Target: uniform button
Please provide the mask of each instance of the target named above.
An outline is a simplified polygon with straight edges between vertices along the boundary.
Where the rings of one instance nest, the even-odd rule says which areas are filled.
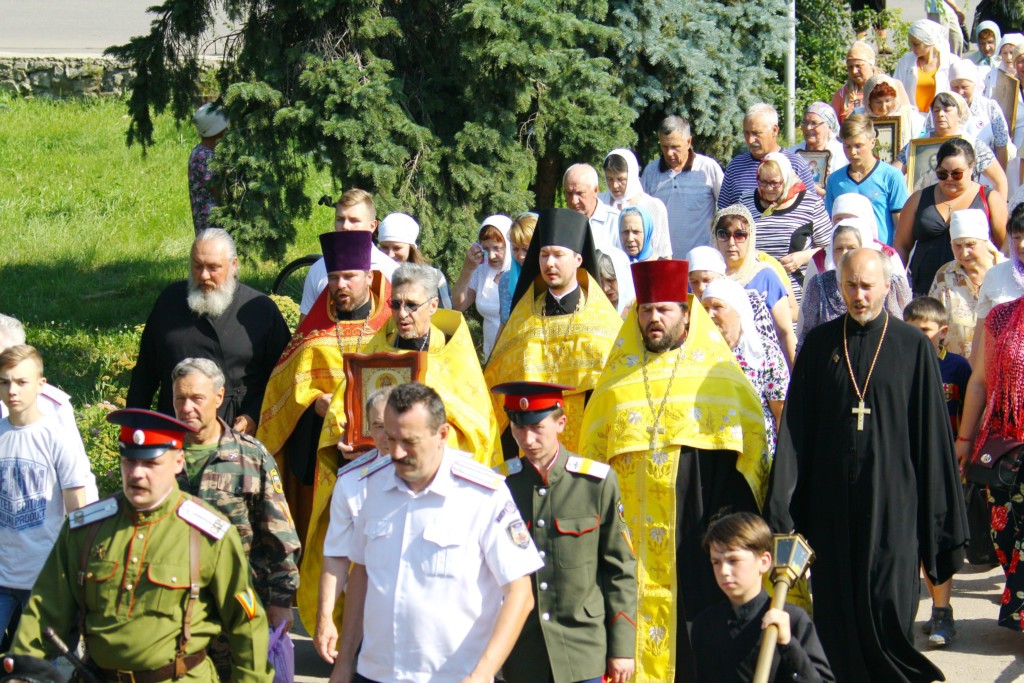
[[[545,521],[544,519],[541,519],[537,520],[537,526],[540,527],[544,527],[545,525]]]
[[[142,540],[144,537],[145,536],[141,533],[137,535],[137,538],[140,540]]]
[[[550,615],[549,613],[545,613],[542,615],[542,619],[545,621],[549,621],[550,619]]]
[[[131,560],[132,563],[136,563],[138,562],[138,558],[136,557],[132,557]]]
[[[538,495],[543,496],[545,496],[547,492],[547,489],[545,488],[542,488],[538,489]]]
[[[548,586],[548,582],[541,582],[539,585],[539,589],[543,591],[543,590],[547,590]]]
[[[126,590],[131,591],[134,587],[134,585],[130,583],[129,583],[125,585]]]
[[[86,575],[87,578],[93,578],[94,574],[92,572],[88,572]]]
[[[172,582],[177,582],[177,578],[176,576],[172,576],[171,579]]]
[[[543,550],[539,550],[538,553],[539,555],[542,559],[546,557],[546,552]]]

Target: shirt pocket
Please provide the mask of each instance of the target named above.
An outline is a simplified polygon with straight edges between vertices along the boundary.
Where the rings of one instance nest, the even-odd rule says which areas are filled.
[[[593,514],[585,516],[555,518],[555,527],[557,534],[555,541],[555,548],[558,565],[563,568],[572,568],[581,567],[591,563],[596,563],[598,547],[600,520],[599,515]]]
[[[421,571],[427,576],[449,578],[457,576],[460,567],[465,545],[468,535],[468,529],[440,524],[434,524],[424,529],[423,536],[425,542],[425,552],[421,562]]]
[[[394,568],[390,566],[389,558],[398,556],[390,546],[393,534],[393,522],[388,519],[367,519],[364,527],[365,541],[364,558],[367,569],[380,569],[387,572],[393,572]],[[398,552],[402,551],[399,547]]]
[[[699,211],[708,208],[712,201],[712,195],[711,188],[704,184],[685,184],[677,180],[680,184],[680,189],[685,199],[685,206],[688,211]]]
[[[120,589],[118,581],[114,578],[117,574],[118,562],[95,560],[88,563],[86,570],[82,578],[83,582],[85,606],[90,613],[109,615],[115,613]]]
[[[136,596],[135,612],[151,612],[167,616],[177,616],[183,613],[185,602],[189,594],[190,580],[189,570],[187,566],[161,562],[149,564],[147,568],[148,585],[142,593]]]

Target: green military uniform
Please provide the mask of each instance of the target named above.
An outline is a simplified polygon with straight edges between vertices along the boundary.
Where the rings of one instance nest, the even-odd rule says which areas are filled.
[[[253,590],[248,566],[238,532],[222,517],[175,486],[161,505],[141,513],[117,495],[71,513],[36,583],[12,645],[12,653],[54,658],[56,650],[42,634],[48,626],[66,641],[78,621],[77,610],[84,609],[84,637],[92,663],[113,680],[116,672],[152,672],[175,662],[190,594],[190,547],[194,534],[198,548],[198,593],[191,610],[190,632],[184,651],[192,668],[179,680],[211,682],[217,678],[209,658],[194,664],[211,639],[223,630],[232,645],[234,683],[269,683],[274,676],[267,662],[269,629],[265,613]]]
[[[600,678],[605,672],[608,658],[634,658],[636,637],[636,565],[623,516],[616,474],[607,465],[584,459],[562,448],[550,469],[542,474],[525,458],[510,459],[495,469],[503,474],[522,518],[526,521],[546,566],[531,576],[536,602],[502,671],[510,683],[549,681],[564,683]]]
[[[255,438],[239,433],[219,418],[221,435],[214,454],[200,468],[197,476],[191,478],[187,467],[177,476],[180,488],[202,499],[229,519],[238,531],[252,570],[254,589],[264,605],[291,607],[299,582],[298,562],[301,545],[284,494],[275,460]],[[191,452],[186,448],[186,458]]]

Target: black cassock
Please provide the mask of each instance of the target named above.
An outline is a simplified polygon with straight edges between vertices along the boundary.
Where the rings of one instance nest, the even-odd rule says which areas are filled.
[[[148,318],[142,335],[137,363],[133,370],[126,403],[128,407],[150,408],[154,395],[159,392],[156,411],[174,416],[171,372],[177,363],[188,357],[211,359],[218,364],[226,377],[225,398],[218,414],[230,425],[238,415],[246,414],[258,422],[264,391],[271,372],[290,338],[290,332],[275,303],[260,292],[240,283],[234,298],[225,312],[215,319],[197,315],[187,306],[187,283],[181,280],[166,287],[158,298]]]
[[[939,584],[950,578],[960,566],[968,528],[937,356],[922,332],[892,317],[866,393],[863,431],[858,431],[857,398],[843,353],[844,315],[811,331],[797,359],[790,384],[769,489],[766,515],[776,533],[795,529],[806,537],[818,556],[811,570],[815,624],[837,680],[853,683],[945,680],[939,670],[914,648],[911,630],[918,605],[920,561],[931,579]],[[864,326],[849,318],[847,329],[849,356],[861,390],[881,338],[886,312]]]

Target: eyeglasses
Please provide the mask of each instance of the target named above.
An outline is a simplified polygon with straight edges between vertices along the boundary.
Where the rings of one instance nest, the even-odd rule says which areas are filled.
[[[939,169],[934,173],[938,179],[945,181],[951,177],[954,181],[959,181],[964,177],[965,171],[960,169],[949,171],[943,169]]]
[[[749,231],[739,230],[731,232],[726,229],[718,229],[715,233],[717,239],[722,242],[729,242],[731,237],[737,243],[743,243],[749,238]]]
[[[391,309],[400,312],[403,310],[407,311],[409,314],[413,314],[426,304],[430,302],[434,297],[414,305],[408,302],[395,299],[391,300],[388,302]]]
[[[826,125],[824,121],[820,121],[816,122],[808,120],[804,120],[800,123],[803,128],[807,128],[814,129],[821,126]]]
[[[774,189],[780,189],[783,185],[783,181],[775,181],[775,182],[758,179],[756,184],[760,187]]]

